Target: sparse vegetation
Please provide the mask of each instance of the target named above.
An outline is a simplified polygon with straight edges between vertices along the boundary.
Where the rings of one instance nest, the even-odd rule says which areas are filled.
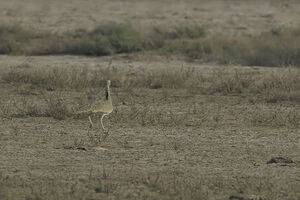
[[[139,199],[154,200],[299,200],[300,135],[300,95],[299,26],[297,20],[300,1],[265,1],[258,4],[251,1],[240,2],[229,0],[225,3],[217,0],[208,2],[194,1],[125,1],[121,0],[83,1],[79,0],[65,1],[26,1],[13,0],[0,3],[0,55],[0,83],[0,200],[24,199],[29,200],[97,200],[135,200]],[[103,130],[100,123],[101,113],[91,115],[95,126],[91,127],[86,113],[78,113],[97,101],[105,100],[105,86],[108,78],[112,81],[111,94],[114,111],[103,119],[107,130]],[[100,22],[109,18],[117,22]]]
[[[299,28],[290,29],[274,29],[259,35],[249,36],[245,35],[237,36],[220,35],[208,33],[200,26],[188,26],[184,25],[175,27],[172,31],[168,31],[155,27],[151,33],[146,34],[138,30],[130,24],[120,24],[112,22],[102,24],[89,31],[81,29],[60,34],[40,33],[36,33],[18,25],[4,25],[0,26],[0,54],[25,55],[45,55],[60,54],[100,56],[121,53],[129,53],[143,51],[149,51],[167,54],[177,54],[184,55],[192,59],[199,59],[203,61],[215,61],[221,63],[236,63],[244,65],[269,66],[300,66],[300,33]]]
[[[174,103],[185,95],[219,95],[224,96],[239,95],[248,100],[248,102],[259,106],[263,103],[299,102],[300,96],[300,71],[296,68],[281,69],[274,72],[263,74],[240,69],[223,68],[215,69],[204,75],[200,70],[190,67],[185,67],[169,70],[168,68],[142,71],[136,71],[134,76],[125,69],[119,70],[112,66],[111,67],[94,70],[80,69],[52,68],[45,70],[38,70],[33,67],[28,67],[24,69],[20,67],[12,68],[1,75],[2,81],[15,87],[22,99],[4,103],[1,107],[2,116],[9,117],[51,117],[62,120],[72,116],[75,111],[89,102],[99,98],[97,94],[101,93],[105,83],[104,78],[111,80],[116,108],[113,115],[108,120],[114,123],[129,123],[144,126],[159,126],[170,127],[186,125],[201,126],[218,126],[225,123],[220,106],[218,106],[217,112],[213,112],[206,108],[202,108],[195,104],[177,107],[181,112],[171,109],[163,110],[155,109],[157,103],[162,100],[168,102],[173,98]],[[279,126],[288,126],[299,127],[297,112],[288,114],[283,111],[274,115],[258,109],[255,113],[251,112],[247,115],[242,116],[237,122],[251,123],[256,125]],[[158,95],[159,99],[153,99],[152,106],[143,106],[149,99],[149,93]],[[71,90],[78,93],[78,97],[71,99],[67,97]],[[27,85],[25,94],[19,90],[21,84]],[[126,111],[117,105],[125,100],[126,104]],[[105,138],[90,138],[99,141],[105,140]],[[174,92],[182,94],[174,98],[174,97]],[[33,102],[31,96],[37,96]]]
[[[107,23],[98,26],[94,29],[90,31],[80,29],[73,32],[69,32],[62,34],[55,34],[35,33],[17,25],[0,26],[0,41],[2,41],[0,47],[0,54],[8,54],[17,55],[21,54],[30,55],[38,55],[61,54],[84,55],[101,56],[116,53],[127,53],[139,51],[143,50],[143,41],[140,35],[132,26],[128,24]]]
[[[46,115],[49,116],[53,117],[54,119],[63,120],[67,118],[68,117],[72,116],[72,114],[73,112],[69,109],[64,101],[64,99],[58,96],[59,97],[51,97],[48,101],[48,107],[46,110]]]
[[[171,53],[182,54],[192,59],[200,59],[204,61],[215,61],[226,64],[233,63],[250,66],[300,66],[299,53],[300,39],[299,28],[292,29],[290,28],[283,30],[280,29],[274,33],[274,30],[259,35],[249,36],[234,36],[209,34],[205,37],[201,37],[197,39],[179,39],[169,40],[161,49],[166,53]]]
[[[270,156],[266,149],[271,152],[287,152],[288,147],[295,162],[285,164],[294,166],[298,163],[293,154],[297,141],[291,142],[289,136],[297,138],[300,121],[299,108],[300,72],[298,68],[282,68],[262,70],[240,67],[219,67],[207,70],[201,68],[185,67],[157,69],[157,68],[136,71],[126,68],[117,68],[112,65],[106,68],[90,69],[59,67],[38,68],[30,65],[18,65],[0,73],[1,91],[10,93],[13,98],[7,98],[4,94],[1,99],[0,110],[3,130],[8,129],[1,135],[1,152],[9,157],[10,153],[6,146],[17,148],[19,152],[36,150],[42,154],[34,154],[34,159],[45,161],[45,155],[62,172],[55,171],[56,177],[41,179],[39,175],[29,173],[23,176],[26,180],[4,173],[0,176],[1,196],[24,196],[28,199],[83,199],[88,197],[92,199],[104,199],[117,198],[121,199],[148,198],[171,199],[250,198],[272,199],[283,196],[298,199],[298,183],[282,178],[280,183],[276,184],[278,180],[274,180],[274,174],[279,167],[263,167],[254,176],[252,171],[267,163]],[[100,128],[89,129],[87,118],[73,115],[79,107],[99,98],[99,93],[103,92],[106,79],[112,79],[112,95],[115,111],[105,119],[110,123],[108,132],[100,131]],[[200,167],[204,172],[208,168],[218,175],[214,176],[185,171]],[[49,156],[53,152],[63,152],[64,157]],[[232,177],[231,165],[235,165],[238,171]],[[70,174],[69,169],[80,171],[80,175]],[[95,167],[98,172],[88,172],[90,166]],[[280,177],[290,176],[291,172],[285,171]],[[54,170],[52,165],[43,167],[49,170]],[[222,169],[215,166],[226,162]],[[137,192],[138,188],[142,188],[142,192]],[[14,173],[21,169],[16,167]],[[16,187],[21,189],[14,193]],[[261,151],[260,145],[266,150]]]

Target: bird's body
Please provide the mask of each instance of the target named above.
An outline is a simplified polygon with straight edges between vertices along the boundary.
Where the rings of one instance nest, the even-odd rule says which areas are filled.
[[[111,98],[110,93],[110,84],[111,84],[110,80],[108,80],[105,92],[106,93],[105,97],[105,101],[101,101],[96,103],[93,105],[88,109],[82,111],[76,112],[79,114],[84,113],[88,113],[89,115],[89,119],[91,126],[92,127],[93,127],[93,123],[90,116],[93,113],[102,113],[102,116],[100,121],[103,129],[105,130],[104,126],[102,121],[104,116],[108,115],[113,111],[113,107]]]
[[[104,104],[100,104],[94,107],[96,108],[92,111],[93,113],[102,112],[109,114],[113,111],[113,107],[111,102],[108,102]]]
[[[112,112],[113,111],[113,107],[111,101],[104,100],[106,101],[102,102],[98,102],[90,107],[89,109],[79,112],[80,113],[106,113],[108,114]]]

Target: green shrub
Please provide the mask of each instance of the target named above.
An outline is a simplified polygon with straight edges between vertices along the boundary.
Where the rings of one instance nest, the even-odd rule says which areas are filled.
[[[108,23],[97,26],[95,29],[90,31],[80,30],[75,31],[73,34],[68,33],[65,37],[72,37],[68,44],[66,44],[67,48],[65,49],[64,53],[70,54],[87,55],[99,56],[108,55],[115,53],[127,53],[139,51],[143,50],[143,43],[141,35],[130,25],[126,24]]]
[[[97,27],[89,33],[89,36],[91,36],[91,38],[96,38],[100,36],[105,37],[109,42],[113,48],[115,53],[127,53],[132,52],[139,51],[143,49],[143,42],[140,33],[135,30],[131,25],[127,24],[107,23],[108,24],[104,24]]]
[[[30,40],[37,36],[33,32],[23,28],[23,27],[16,25],[0,25],[0,54],[22,54],[24,53],[25,43]]]
[[[191,38],[189,39],[199,38],[203,37],[205,34],[204,28],[200,26],[194,25],[192,26],[179,26],[175,28],[175,31],[174,36],[177,38]]]
[[[98,56],[109,55],[113,53],[113,50],[111,45],[108,39],[107,38],[100,35],[101,36],[99,36],[92,38],[85,36],[79,39],[74,39],[67,49],[66,48],[65,53],[69,54],[82,55],[87,55]]]
[[[155,27],[147,33],[138,31],[130,24],[120,24],[111,22],[109,23],[104,23],[89,31],[88,30],[80,29],[70,32],[59,34],[41,32],[37,33],[16,25],[9,26],[5,25],[0,26],[0,54],[48,55],[59,54],[82,55],[100,56],[121,53],[128,53],[137,52],[145,50],[152,51],[159,53],[183,55],[191,59],[199,59],[205,62],[212,61],[225,64],[230,63],[235,63],[244,65],[273,66],[300,66],[300,28],[290,29],[285,29],[281,28],[273,29],[268,32],[253,36],[242,35],[240,36],[234,36],[218,34],[207,34],[202,27],[197,25],[183,25],[175,27],[173,31]]]

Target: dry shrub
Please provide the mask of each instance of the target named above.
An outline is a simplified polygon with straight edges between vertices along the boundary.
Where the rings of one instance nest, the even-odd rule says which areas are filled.
[[[214,70],[212,74],[201,80],[208,86],[202,92],[209,94],[214,94],[216,93],[225,95],[230,94],[247,94],[252,96],[258,96],[264,99],[264,101],[271,103],[275,103],[279,101],[292,101],[299,102],[300,96],[300,72],[297,68],[278,69],[272,73],[252,72],[228,68],[223,68]]]
[[[167,69],[143,71],[138,71],[132,72],[129,70],[121,70],[114,67],[108,67],[89,71],[86,69],[74,69],[70,70],[62,67],[60,68],[53,68],[45,70],[33,69],[29,69],[25,70],[16,68],[12,68],[8,71],[2,74],[1,79],[7,83],[17,83],[30,84],[51,91],[58,89],[79,89],[104,87],[107,79],[112,80],[113,87],[132,88],[144,88],[157,89],[161,88],[176,89],[189,89],[200,86],[197,82],[202,80],[202,75],[193,68],[191,67],[183,67],[175,70]]]
[[[21,68],[12,68],[6,72],[2,73],[1,77],[6,83],[15,84],[29,84],[33,88],[41,88],[50,91],[72,89],[80,91],[84,89],[93,90],[96,88],[100,89],[104,87],[108,78],[112,81],[112,87],[124,89],[129,92],[133,88],[138,88],[161,89],[165,90],[174,89],[184,89],[187,93],[194,94],[221,94],[225,95],[230,94],[245,94],[258,95],[263,98],[266,102],[289,101],[299,101],[300,97],[300,72],[297,68],[278,69],[271,73],[250,72],[239,69],[223,68],[213,70],[213,73],[203,75],[200,70],[188,66],[175,69],[166,68],[162,69],[137,70],[125,69],[118,69],[115,67],[111,66],[95,70],[79,69],[68,69],[63,67],[59,68],[50,68],[46,70],[35,69],[30,67],[25,69]]]
[[[242,69],[220,68],[210,73],[203,74],[198,68],[186,67],[171,69],[149,69],[141,71],[133,71],[130,69],[118,69],[113,66],[96,70],[57,68],[49,68],[46,70],[41,70],[31,67],[26,67],[26,71],[23,67],[12,68],[8,71],[2,74],[2,80],[9,84],[22,85],[26,84],[26,93],[17,93],[26,96],[26,101],[18,101],[7,104],[3,103],[1,110],[3,116],[10,117],[14,116],[21,117],[31,116],[32,117],[44,116],[53,117],[56,119],[64,119],[72,115],[75,109],[78,110],[78,105],[88,105],[88,99],[99,99],[98,93],[102,94],[107,79],[112,79],[112,88],[116,107],[114,113],[111,118],[111,122],[135,123],[144,126],[175,126],[187,124],[194,125],[214,124],[218,125],[224,122],[221,115],[217,113],[213,113],[208,110],[201,112],[196,108],[185,106],[182,113],[172,110],[160,110],[159,107],[144,106],[150,103],[161,101],[168,101],[174,98],[178,95],[184,98],[189,96],[205,94],[230,95],[240,95],[246,98],[254,98],[259,100],[251,103],[273,103],[287,101],[299,102],[300,80],[300,72],[298,68],[276,69],[273,73],[265,72],[255,72]],[[273,116],[257,115],[253,116],[253,120],[262,121],[256,123],[275,124],[288,124],[295,125],[299,115],[291,113],[285,116],[281,116],[277,114]],[[43,97],[47,104],[28,100],[40,96],[29,91],[35,88],[39,88],[42,92],[39,94],[52,97]],[[81,97],[70,99],[66,99],[67,95],[64,96],[60,93],[65,93],[71,91],[77,94],[85,92]],[[120,108],[117,106],[124,104],[126,109]],[[271,123],[263,119],[274,119]],[[160,98],[149,98],[156,95]],[[126,93],[125,97],[122,97],[121,93]]]
[[[170,89],[180,89],[187,88],[192,85],[191,82],[201,79],[201,77],[200,73],[196,72],[195,68],[190,67],[186,66],[188,67],[182,67],[179,69],[170,69],[168,68],[155,70],[155,71],[151,70],[144,72],[146,71],[141,71],[137,73],[135,77],[132,77],[131,81],[130,86],[141,87],[153,89],[167,88]],[[195,87],[197,86],[196,84]]]
[[[251,118],[250,121],[255,125],[264,126],[281,127],[281,126],[285,127],[296,128],[300,126],[300,116],[299,111],[295,110],[278,107],[275,111],[273,110],[256,110],[251,114]]]
[[[255,75],[252,74],[247,72],[242,72],[238,70],[234,70],[228,69],[224,68],[226,69],[221,69],[215,70],[211,77],[209,77],[210,85],[207,89],[207,92],[211,94],[212,93],[220,93],[226,95],[226,94],[239,93],[245,93],[249,92],[250,89],[255,81]]]
[[[69,70],[65,68],[61,67],[62,68],[41,69],[33,69],[25,70],[16,68],[12,68],[7,72],[3,73],[1,77],[4,82],[9,83],[15,83],[30,84],[37,87],[45,89],[49,91],[53,91],[57,89],[81,89],[89,87],[100,87],[104,86],[105,81],[102,81],[104,77],[102,74],[97,73],[93,74],[93,79],[91,75],[92,72],[89,72],[85,69],[79,69]]]
[[[286,100],[299,102],[300,98],[300,71],[297,69],[290,68],[275,72],[274,72],[268,75],[265,75],[258,80],[256,84],[255,92],[262,94],[267,102],[271,102],[275,103],[278,101],[284,101]]]
[[[47,107],[46,112],[45,110],[47,116],[52,117],[55,119],[59,120],[63,120],[67,118],[68,117],[72,116],[73,112],[70,107],[68,107],[65,100],[59,94],[56,96],[52,97],[49,99],[47,101],[48,109]]]
[[[14,100],[6,103],[2,102],[1,107],[1,116],[4,117],[8,118],[15,117],[19,118],[30,117],[52,117],[55,119],[62,120],[67,118],[68,117],[72,116],[73,112],[72,108],[68,105],[64,98],[62,98],[62,95],[58,94],[54,94],[48,99],[44,99],[47,101],[40,101],[40,99],[28,98],[24,96],[23,96],[19,99]]]

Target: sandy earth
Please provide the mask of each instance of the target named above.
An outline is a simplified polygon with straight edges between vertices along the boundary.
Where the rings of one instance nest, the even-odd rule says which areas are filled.
[[[289,110],[300,112],[299,102],[281,102],[277,103],[253,102],[243,95],[194,95],[187,92],[160,89],[156,90],[146,89],[134,91],[121,91],[116,87],[112,87],[112,97],[117,110],[104,120],[109,129],[108,138],[98,126],[90,130],[87,118],[68,118],[64,120],[56,120],[51,117],[7,116],[2,114],[14,109],[14,102],[20,103],[26,101],[43,105],[44,101],[57,93],[49,91],[35,91],[24,94],[18,89],[22,86],[15,84],[9,84],[0,79],[0,101],[1,105],[0,126],[0,199],[221,199],[245,200],[268,199],[300,199],[300,128],[284,125],[278,126],[252,124],[253,117],[264,112],[274,113]],[[105,20],[131,23],[141,28],[156,26],[172,27],[179,23],[200,24],[212,32],[220,32],[228,34],[254,34],[282,26],[289,27],[298,25],[300,1],[251,1],[241,0],[215,1],[144,0],[140,1],[78,0],[50,1],[44,0],[8,1],[0,0],[0,24],[16,23],[40,30],[59,32],[81,28],[91,28]],[[34,68],[47,69],[54,67],[98,69],[111,64],[118,68],[139,70],[192,66],[206,74],[221,67],[208,64],[190,63],[178,58],[163,58],[155,56],[139,55],[132,54],[107,57],[45,56],[26,57],[0,56],[0,76],[10,69],[19,68],[27,64]],[[133,102],[149,117],[146,125],[139,119],[126,120],[122,114],[134,109]],[[230,66],[243,71],[266,73],[275,73],[281,69],[274,68],[248,67]],[[60,92],[65,99],[72,102],[87,91],[67,91]],[[292,162],[284,161],[277,163],[267,164],[270,159],[277,156],[292,159]],[[161,119],[157,112],[171,117],[165,124],[154,120]],[[187,117],[181,117],[187,113]]]
[[[79,28],[92,28],[104,21],[129,22],[142,29],[155,26],[168,27],[173,27],[180,24],[200,24],[210,31],[216,33],[220,32],[233,34],[242,33],[253,34],[279,27],[291,27],[299,25],[298,19],[299,19],[300,2],[296,0],[284,0],[286,1],[272,0],[265,1],[255,0],[251,1],[245,0],[215,0],[211,1],[207,0],[165,0],[161,1],[157,0],[112,0],[62,0],[54,0],[50,1],[46,0],[32,0],[22,1],[16,0],[6,1],[2,0],[0,3],[0,23],[16,23],[34,28],[38,30],[47,30],[55,32],[62,32],[68,30],[73,30]]]

